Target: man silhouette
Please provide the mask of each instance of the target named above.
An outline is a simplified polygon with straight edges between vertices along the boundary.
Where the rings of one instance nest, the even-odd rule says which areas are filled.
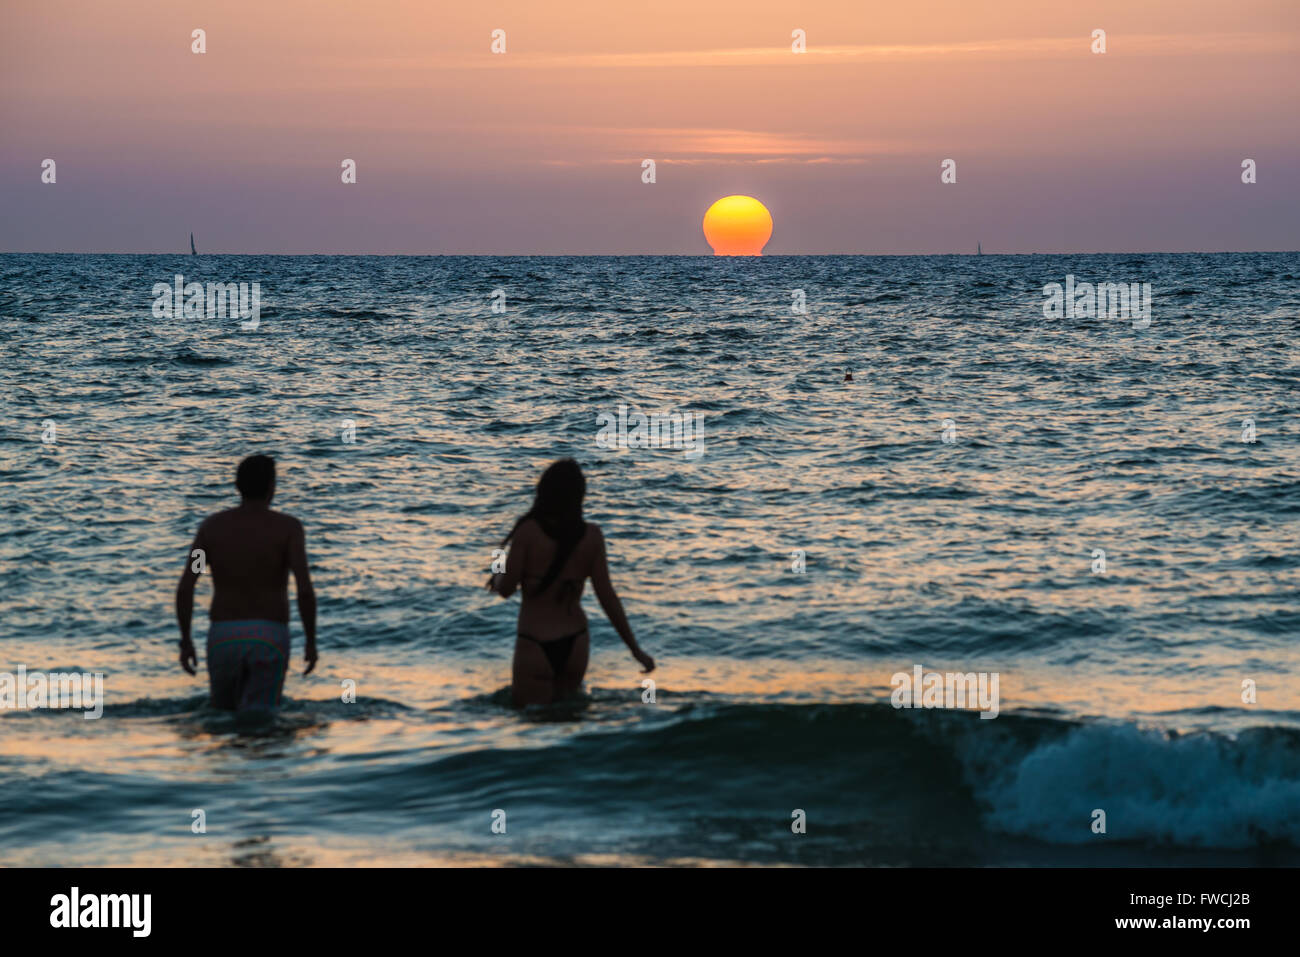
[[[290,660],[288,574],[293,571],[305,637],[305,675],[312,672],[317,660],[315,635],[316,603],[308,569],[303,526],[297,519],[269,508],[275,489],[275,462],[269,456],[255,455],[240,462],[235,482],[242,498],[239,506],[209,516],[200,524],[176,592],[176,609],[181,633],[180,664],[191,675],[196,673],[197,660],[190,632],[195,583],[204,566],[212,571],[213,592],[207,648],[212,707],[228,710],[272,709],[278,705]]]

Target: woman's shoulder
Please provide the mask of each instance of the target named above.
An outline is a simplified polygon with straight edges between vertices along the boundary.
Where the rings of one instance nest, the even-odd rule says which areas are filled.
[[[530,539],[544,534],[540,524],[537,519],[531,516],[526,516],[520,523],[514,534],[515,540],[526,539]]]

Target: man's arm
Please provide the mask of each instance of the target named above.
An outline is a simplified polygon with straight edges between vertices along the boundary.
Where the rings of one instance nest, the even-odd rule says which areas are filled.
[[[191,635],[194,590],[200,573],[206,566],[206,551],[203,527],[201,524],[185,560],[185,567],[177,587],[175,599],[176,612],[181,635],[180,644],[180,663],[182,668],[191,675],[196,674],[197,659]]]
[[[305,636],[304,660],[307,664],[304,675],[312,673],[318,658],[316,643],[316,600],[310,576],[305,545],[305,532],[301,523],[294,519],[290,537],[290,565],[295,581],[298,605]]]

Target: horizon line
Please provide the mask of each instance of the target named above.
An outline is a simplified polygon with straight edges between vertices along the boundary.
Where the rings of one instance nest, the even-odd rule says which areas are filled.
[[[874,259],[934,259],[938,257],[969,256],[980,259],[986,256],[1283,256],[1300,254],[1300,250],[1100,250],[1065,252],[773,252],[757,256],[720,256],[705,252],[201,252],[197,255],[186,252],[65,252],[0,250],[0,256],[180,256],[189,259],[242,256],[251,259],[267,256],[292,257],[296,259],[708,259],[731,260],[776,259],[828,259],[832,257],[870,257]]]
[[[818,253],[768,253],[755,256],[720,256],[710,253],[388,253],[351,253],[217,252],[198,254],[183,252],[122,252],[24,251],[0,250],[0,256],[178,256],[190,259],[206,257],[265,257],[269,256],[315,258],[633,258],[687,258],[733,260],[784,258],[866,257],[889,258],[913,258],[967,256],[1082,256],[1105,255],[1280,255],[1300,253],[1300,249],[1242,249],[1236,250],[1107,250],[1057,252],[981,252],[895,253],[854,252]]]

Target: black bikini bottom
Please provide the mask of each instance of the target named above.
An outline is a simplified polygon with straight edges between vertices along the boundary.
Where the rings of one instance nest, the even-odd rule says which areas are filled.
[[[554,639],[549,639],[544,641],[519,631],[518,637],[534,642],[539,646],[546,656],[551,666],[553,673],[557,676],[562,673],[571,653],[573,645],[576,639],[587,632],[587,627],[569,635]]]

